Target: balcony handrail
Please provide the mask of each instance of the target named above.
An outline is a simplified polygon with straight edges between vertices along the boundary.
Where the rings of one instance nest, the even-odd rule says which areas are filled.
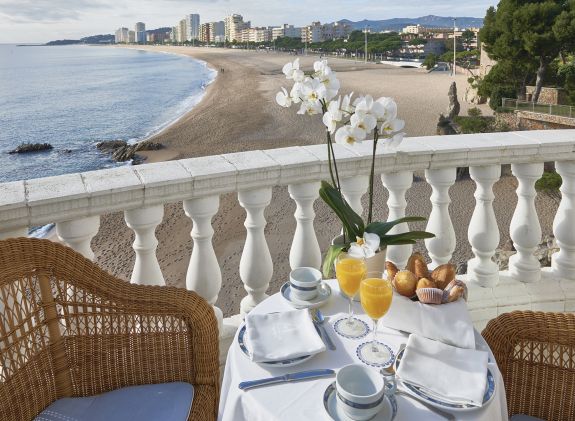
[[[168,203],[266,187],[306,183],[329,178],[327,151],[325,145],[311,145],[210,156],[77,173],[27,180],[0,183],[0,233],[23,227],[29,227]],[[544,162],[562,160],[575,160],[575,130],[547,131],[537,131],[406,138],[398,150],[386,150],[382,145],[377,149],[376,172],[380,173],[501,164]],[[367,143],[354,146],[335,145],[340,177],[346,178],[369,175],[371,160],[371,146]]]

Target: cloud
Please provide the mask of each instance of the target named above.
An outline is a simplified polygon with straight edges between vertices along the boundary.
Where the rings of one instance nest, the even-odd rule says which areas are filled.
[[[104,0],[0,0],[0,13],[12,21],[21,23],[40,22],[44,23],[79,20],[81,16],[84,12],[112,6]]]

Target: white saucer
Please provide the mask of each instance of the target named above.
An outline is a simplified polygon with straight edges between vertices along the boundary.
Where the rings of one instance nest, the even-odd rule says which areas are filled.
[[[323,399],[324,403],[324,407],[329,416],[335,421],[352,421],[337,404],[335,381],[326,389]],[[370,420],[377,421],[392,421],[397,414],[397,403],[394,396],[385,396],[381,404],[380,411]]]
[[[322,282],[318,290],[318,295],[311,300],[307,301],[297,299],[293,296],[291,287],[289,282],[285,282],[282,286],[280,290],[282,296],[284,300],[288,302],[291,306],[297,309],[310,308],[316,308],[320,307],[326,303],[329,299],[331,295],[331,290],[330,286],[326,282]]]

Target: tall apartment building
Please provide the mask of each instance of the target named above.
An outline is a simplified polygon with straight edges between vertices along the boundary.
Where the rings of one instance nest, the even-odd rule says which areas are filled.
[[[199,39],[200,27],[200,14],[190,14],[185,16],[186,26],[186,41],[193,41]]]
[[[145,24],[142,22],[137,22],[135,25],[135,42],[145,44],[147,40],[146,37],[146,33]]]
[[[173,43],[177,42],[179,29],[179,25],[172,27],[172,29],[170,35],[170,41]]]
[[[212,38],[210,42],[221,43],[225,42],[225,25],[224,21],[216,21],[218,22],[213,22],[209,23],[210,27],[210,32]]]
[[[402,29],[402,33],[408,34],[412,34],[419,35],[423,28],[424,29],[421,25],[417,24],[419,25],[409,25],[405,27]]]
[[[242,39],[242,31],[251,27],[251,22],[244,22],[243,17],[238,14],[232,14],[234,15],[227,16],[224,21],[225,25],[225,40],[229,42],[235,40],[239,42],[245,42]]]
[[[298,28],[291,25],[285,24],[280,27],[276,27],[272,28],[272,41],[280,37],[301,38],[302,34],[302,28]]]
[[[176,42],[181,43],[187,41],[187,34],[188,32],[187,27],[187,23],[186,19],[181,19],[178,25],[177,37]]]
[[[210,24],[208,23],[204,23],[200,25],[199,36],[199,41],[207,43],[211,43],[211,37],[212,39],[210,28]]]
[[[135,43],[136,41],[136,35],[135,31],[129,31],[129,33],[128,38],[129,38],[128,42],[131,43]]]
[[[339,23],[323,24],[323,25],[319,22],[313,22],[312,24],[300,29],[302,42],[313,43],[326,41],[328,40],[346,38],[351,34],[352,30],[351,25]]]
[[[250,42],[259,43],[270,42],[272,39],[272,28],[260,27],[256,27],[252,28],[248,28],[241,31],[241,34],[237,40],[241,42]]]
[[[323,36],[323,27],[320,22],[313,22],[312,24],[302,28],[301,37],[302,42],[313,43],[320,42],[324,41]]]
[[[124,27],[121,27],[115,31],[115,42],[118,43],[128,43],[129,41],[129,29]]]

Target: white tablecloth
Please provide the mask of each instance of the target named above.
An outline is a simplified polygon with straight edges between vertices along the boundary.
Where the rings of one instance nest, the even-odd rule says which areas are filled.
[[[324,391],[335,379],[334,377],[302,382],[266,386],[242,392],[237,386],[241,381],[252,380],[311,369],[326,368],[337,370],[346,365],[360,362],[355,353],[357,347],[363,341],[371,339],[371,334],[366,338],[357,340],[345,339],[336,334],[332,327],[334,322],[347,312],[347,303],[339,294],[337,282],[333,280],[328,282],[332,289],[332,296],[329,302],[321,308],[322,312],[329,317],[330,326],[326,326],[330,335],[337,347],[335,351],[328,350],[295,367],[280,369],[268,369],[251,362],[240,349],[237,340],[237,333],[228,353],[221,393],[218,419],[222,421],[237,421],[310,420],[327,421],[331,419],[324,409],[323,400]],[[507,419],[507,407],[503,382],[499,370],[494,362],[488,365],[496,380],[496,395],[487,407],[469,412],[453,412],[457,420],[480,420],[491,421]],[[413,399],[397,395],[398,409],[397,421],[418,420],[443,420]],[[253,311],[259,313],[267,313],[293,309],[278,293],[270,297],[256,307]],[[380,328],[378,339],[386,343],[396,352],[400,345],[407,342],[407,335],[390,329]],[[354,303],[354,312],[371,327],[371,322],[363,312],[359,303]],[[488,349],[487,345],[480,335],[476,332],[477,349]],[[491,355],[490,361],[495,361]]]

